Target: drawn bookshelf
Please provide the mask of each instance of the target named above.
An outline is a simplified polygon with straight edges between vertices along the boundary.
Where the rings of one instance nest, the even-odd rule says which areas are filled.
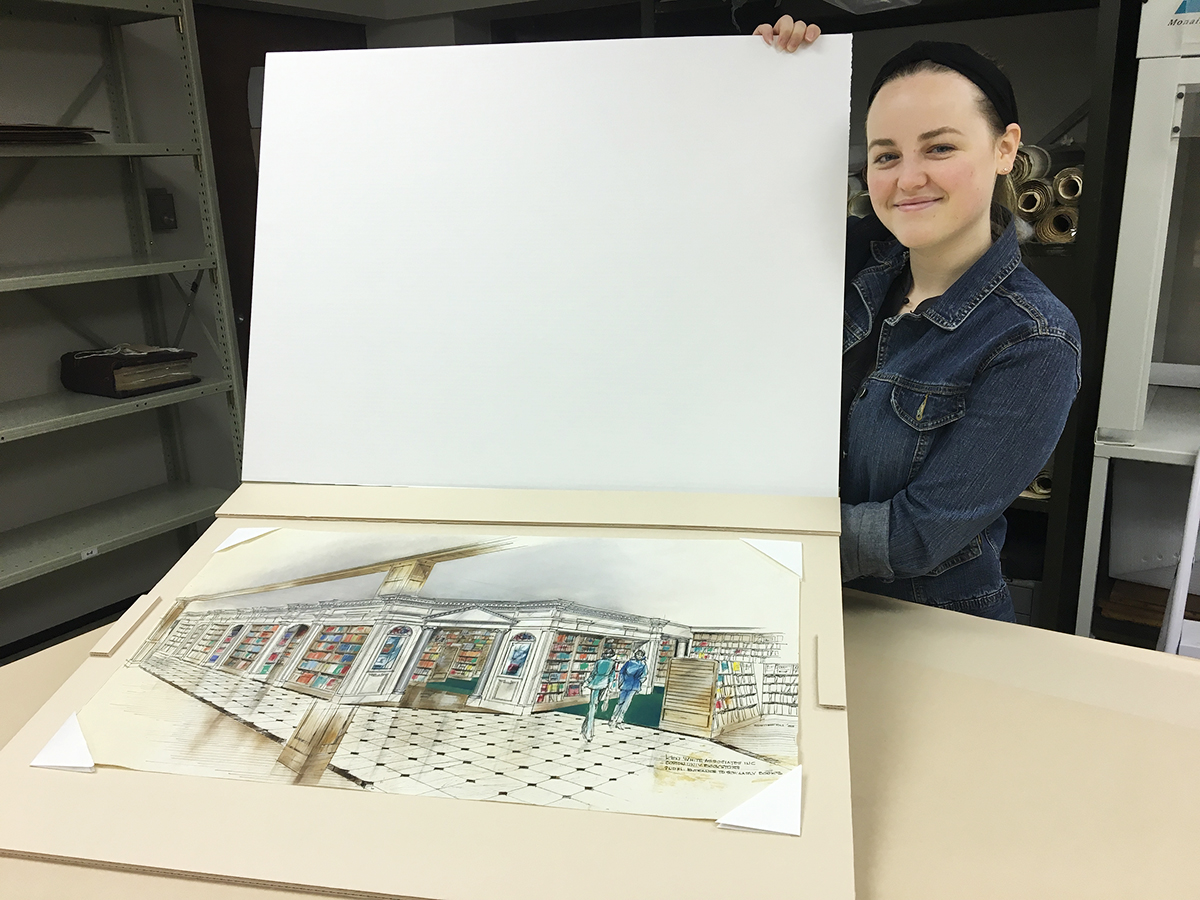
[[[564,702],[567,698],[567,686],[570,679],[570,671],[579,635],[563,632],[556,634],[547,656],[547,660],[543,667],[539,692],[536,699],[536,704],[556,704]]]
[[[232,643],[241,633],[246,626],[238,624],[234,626],[228,631],[204,662],[209,665],[216,663],[229,648]]]
[[[585,686],[600,656],[603,638],[591,635],[579,635],[575,653],[572,659],[570,678],[567,687],[567,694],[568,698],[586,699]]]
[[[760,717],[757,677],[754,664],[737,661],[722,660],[718,664],[716,675],[716,689],[714,697],[714,710],[713,733],[718,733],[725,729]]]
[[[762,715],[778,715],[796,717],[798,713],[798,688],[799,666],[795,664],[768,663],[764,665],[762,691]]]
[[[333,691],[348,674],[370,631],[373,626],[337,625],[328,625],[323,627],[301,660],[292,678],[293,683],[322,691]]]
[[[490,632],[478,631],[463,631],[455,642],[460,646],[460,650],[448,674],[447,678],[469,681],[478,679],[482,673],[483,666],[487,659],[494,637]]]
[[[604,639],[603,646],[603,650],[612,649],[614,652],[614,659],[619,663],[629,659],[632,655],[634,650],[635,642],[631,640],[617,637],[609,637]]]
[[[665,684],[667,668],[671,659],[675,656],[676,639],[665,636],[660,639],[658,651],[658,661],[655,669],[654,682],[655,686],[661,686]]]
[[[168,633],[161,645],[161,652],[169,656],[179,656],[184,648],[195,642],[202,631],[202,626],[193,625],[189,626],[176,622]]]
[[[186,656],[189,661],[200,664],[207,659],[228,627],[228,624],[214,624],[207,627],[203,634]]]
[[[309,629],[308,625],[298,625],[287,629],[283,634],[274,648],[263,661],[257,674],[273,676],[268,680],[273,680],[277,675],[282,673],[288,662],[292,658],[302,639]]]
[[[417,660],[409,680],[410,684],[424,684],[430,681],[440,656],[454,649],[456,654],[448,669],[440,672],[438,680],[451,679],[466,681],[476,680],[481,676],[495,639],[495,633],[487,630],[473,629],[455,629],[436,632]]]
[[[410,681],[416,683],[425,683],[432,672],[437,658],[444,646],[442,642],[430,642],[422,652],[415,665]]]
[[[690,656],[699,659],[716,659],[720,660],[739,659],[768,659],[778,657],[782,639],[780,635],[766,633],[744,632],[695,632],[692,642]]]
[[[555,637],[542,670],[536,704],[545,707],[561,704],[573,704],[588,700],[587,681],[605,650],[611,649],[615,652],[614,661],[618,666],[632,655],[635,642],[624,638],[566,632],[558,632]]]
[[[278,629],[278,625],[252,624],[244,637],[225,660],[222,667],[237,671],[248,669],[254,663],[256,658],[271,641]]]

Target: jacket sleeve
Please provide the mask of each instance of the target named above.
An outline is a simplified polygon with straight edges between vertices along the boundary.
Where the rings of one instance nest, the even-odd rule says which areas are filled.
[[[1006,347],[985,366],[968,393],[966,413],[939,435],[917,474],[905,489],[888,501],[842,505],[841,557],[844,582],[865,576],[885,578],[923,576],[964,547],[998,517],[1034,479],[1055,447],[1079,386],[1079,352],[1076,344],[1059,334],[1037,333]]]

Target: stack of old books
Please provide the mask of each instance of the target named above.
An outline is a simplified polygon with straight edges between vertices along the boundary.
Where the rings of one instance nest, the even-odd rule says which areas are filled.
[[[72,391],[116,398],[125,398],[194,383],[201,380],[192,371],[191,360],[197,355],[193,352],[169,347],[153,347],[141,345],[121,344],[108,349],[81,351],[64,354],[61,358],[60,376],[63,386]]]

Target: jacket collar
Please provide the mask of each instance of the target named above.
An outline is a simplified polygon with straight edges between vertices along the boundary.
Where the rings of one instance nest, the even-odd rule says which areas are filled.
[[[955,330],[982,301],[994,291],[1022,262],[1014,218],[1006,212],[1007,223],[1004,230],[988,249],[944,294],[927,300],[921,306],[918,314],[944,330]],[[896,240],[872,242],[872,253],[890,279],[895,277],[908,262],[909,251]],[[870,304],[873,316],[877,313],[884,297],[880,296]]]

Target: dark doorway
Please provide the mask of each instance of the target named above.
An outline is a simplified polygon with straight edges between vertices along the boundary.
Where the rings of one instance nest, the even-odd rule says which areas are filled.
[[[247,372],[258,178],[248,105],[248,91],[251,69],[263,66],[267,52],[366,48],[364,25],[198,4],[194,6],[203,89],[213,155],[214,174],[229,274],[229,286],[244,377]]]

